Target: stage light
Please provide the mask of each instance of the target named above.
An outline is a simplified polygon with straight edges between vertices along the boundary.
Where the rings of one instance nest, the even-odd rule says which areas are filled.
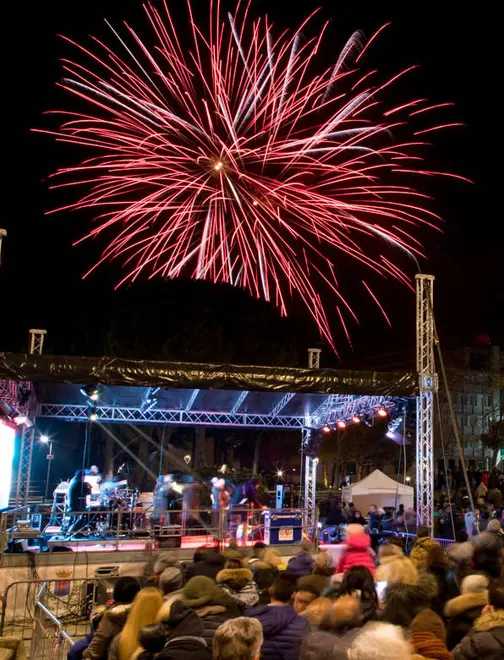
[[[326,425],[323,425],[321,429],[323,433],[327,434],[331,432],[331,429],[329,425],[325,424]]]
[[[281,470],[277,470],[277,476],[278,478],[282,478],[283,476],[283,471]]]
[[[99,392],[97,387],[93,385],[87,385],[80,388],[81,395],[82,394],[88,398],[92,401],[97,401],[99,397]]]
[[[346,428],[346,422],[343,420],[339,420],[337,423],[337,428],[341,430]]]
[[[219,472],[223,474],[225,474],[227,469],[227,465],[225,464],[221,464],[223,465],[219,468]]]
[[[408,484],[411,480],[411,477],[410,476],[406,476],[405,480]]]
[[[352,418],[352,422],[355,424],[360,424],[361,422],[361,418],[359,416],[355,415]]]
[[[96,421],[98,418],[98,416],[96,412],[92,412],[91,414],[90,412],[89,419],[91,421]]]
[[[25,424],[27,421],[27,416],[23,414],[17,413],[13,418],[14,423],[19,426],[20,425]]]
[[[384,407],[380,407],[377,411],[377,415],[380,417],[384,418],[388,416],[388,412],[387,411]]]
[[[395,439],[396,435],[394,431],[393,431],[390,430],[385,433],[386,437],[393,440]]]
[[[49,443],[50,440],[48,436],[44,434],[43,433],[40,437],[40,442],[44,443],[45,444]]]
[[[189,464],[191,460],[191,455],[188,454],[184,456],[184,461],[187,463],[185,464]]]

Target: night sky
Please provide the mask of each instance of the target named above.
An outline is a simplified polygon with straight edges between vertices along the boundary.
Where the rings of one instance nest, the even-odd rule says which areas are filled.
[[[48,328],[48,350],[59,353],[122,352],[136,357],[304,364],[306,347],[320,344],[314,323],[298,304],[289,320],[282,320],[275,309],[229,287],[189,282],[143,282],[114,293],[113,286],[120,276],[116,266],[104,266],[83,283],[80,276],[97,260],[102,246],[98,240],[72,248],[72,242],[86,232],[89,220],[76,214],[44,215],[44,211],[60,204],[58,193],[48,191],[45,177],[60,165],[74,164],[82,154],[57,146],[50,137],[30,132],[30,128],[55,126],[42,112],[56,108],[72,109],[73,99],[57,90],[54,83],[62,77],[58,57],[76,54],[57,37],[58,32],[84,42],[88,33],[109,38],[102,19],[106,17],[117,26],[123,17],[142,33],[143,19],[140,1],[82,0],[54,0],[44,3],[9,3],[3,25],[12,38],[4,41],[3,71],[4,105],[4,203],[0,226],[7,228],[0,278],[1,303],[0,350],[26,349],[28,327]],[[334,61],[353,29],[362,29],[368,36],[387,20],[393,22],[373,48],[368,64],[391,72],[416,63],[422,67],[391,92],[390,103],[425,95],[433,102],[454,101],[457,105],[441,118],[466,123],[466,127],[437,134],[427,162],[431,169],[454,171],[475,180],[473,185],[447,180],[425,181],[422,189],[438,198],[433,208],[447,220],[444,235],[424,230],[421,235],[431,260],[422,263],[423,271],[436,274],[436,314],[444,345],[470,342],[476,333],[487,333],[494,343],[504,344],[502,313],[502,244],[499,240],[501,213],[497,200],[501,187],[496,142],[501,113],[496,94],[497,46],[489,36],[493,21],[487,3],[473,3],[469,12],[452,0],[445,2],[404,3],[326,2],[316,25],[329,16],[332,20],[323,55],[324,65]],[[338,329],[336,337],[344,365],[369,356],[410,349],[414,344],[414,297],[398,284],[384,283],[378,291],[394,324],[391,331],[375,307],[367,299],[358,307],[362,326],[353,332],[354,352],[350,351]],[[296,25],[313,8],[323,3],[257,0],[253,14],[266,11],[279,28]],[[351,293],[352,279],[362,280],[362,267],[350,264],[345,279]],[[325,347],[324,364],[339,364]],[[169,6],[184,5],[179,0]]]

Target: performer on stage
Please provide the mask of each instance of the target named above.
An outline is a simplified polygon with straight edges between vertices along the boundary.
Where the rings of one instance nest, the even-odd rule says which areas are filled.
[[[259,501],[257,491],[259,487],[260,483],[258,479],[254,478],[236,488],[236,489],[233,495],[233,500],[232,504],[233,508],[237,508],[251,506],[263,510],[268,508]]]
[[[68,531],[74,533],[86,525],[86,517],[82,514],[86,509],[86,499],[91,493],[91,485],[85,481],[85,471],[81,470],[77,470],[69,485],[67,497],[67,512],[74,514],[72,517],[72,523]]]

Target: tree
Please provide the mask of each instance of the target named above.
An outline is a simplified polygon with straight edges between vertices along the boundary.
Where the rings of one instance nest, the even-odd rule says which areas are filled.
[[[492,466],[497,463],[499,452],[504,449],[504,418],[490,423],[488,433],[481,434],[481,439],[483,446],[493,452],[492,459]]]

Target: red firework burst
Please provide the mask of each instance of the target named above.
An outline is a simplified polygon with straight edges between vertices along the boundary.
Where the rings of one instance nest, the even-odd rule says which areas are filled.
[[[188,1],[191,48],[183,47],[166,3],[162,12],[150,4],[144,8],[155,38],[151,47],[126,23],[126,41],[113,29],[119,52],[95,38],[93,51],[74,43],[90,64],[62,60],[66,76],[60,86],[86,102],[86,112],[63,112],[65,119],[58,131],[49,131],[59,140],[93,149],[94,156],[77,166],[59,170],[56,174],[71,178],[53,187],[85,185],[88,192],[65,209],[92,209],[96,223],[84,239],[106,233],[110,240],[94,268],[105,260],[120,259],[127,270],[121,283],[144,274],[174,278],[182,275],[240,286],[254,295],[275,303],[285,316],[292,295],[299,296],[315,320],[322,336],[334,347],[333,337],[319,290],[324,286],[336,297],[335,310],[349,340],[348,319],[358,320],[338,281],[338,249],[379,276],[390,277],[411,287],[411,279],[392,258],[401,251],[415,258],[421,254],[421,245],[413,233],[422,224],[436,227],[440,218],[425,206],[427,198],[406,181],[412,175],[443,174],[422,169],[421,150],[425,133],[459,123],[429,127],[413,126],[411,136],[397,138],[410,123],[429,116],[429,110],[451,104],[426,105],[425,99],[415,99],[384,110],[383,100],[388,87],[414,66],[380,82],[377,71],[361,70],[362,57],[380,30],[366,42],[360,32],[352,34],[335,64],[324,70],[317,67],[317,55],[327,24],[311,39],[302,34],[313,14],[294,32],[276,35],[267,17],[249,20],[250,1],[223,20],[218,0],[210,5],[210,22],[207,32],[198,28]],[[387,315],[369,284],[361,279],[364,293]]]

